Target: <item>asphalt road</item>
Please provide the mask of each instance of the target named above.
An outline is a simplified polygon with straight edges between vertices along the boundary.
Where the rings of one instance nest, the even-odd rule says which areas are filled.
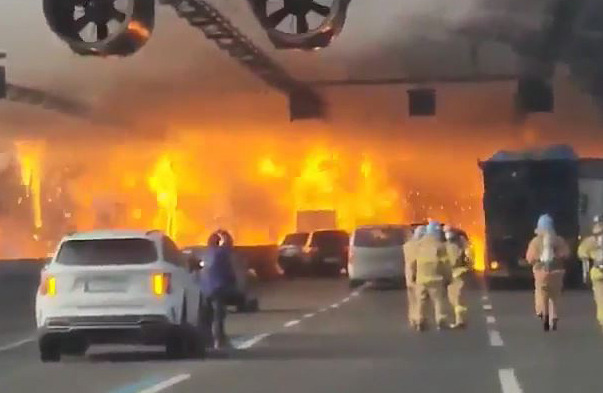
[[[544,334],[533,314],[531,293],[527,291],[488,291],[476,288],[469,292],[470,325],[467,331],[431,331],[421,334],[409,331],[405,323],[406,303],[404,292],[365,288],[352,293],[344,280],[316,279],[274,282],[261,287],[261,312],[254,314],[231,314],[228,327],[237,349],[214,355],[204,361],[168,361],[160,348],[120,347],[94,348],[83,358],[66,358],[61,364],[41,364],[34,341],[32,300],[37,278],[33,268],[17,273],[0,265],[0,393],[71,392],[77,393],[236,392],[254,393],[281,392],[293,393],[437,392],[501,392],[506,393],[595,392],[603,390],[603,379],[599,373],[603,359],[603,335],[596,327],[591,294],[585,291],[567,292],[564,298],[563,318],[558,332]]]

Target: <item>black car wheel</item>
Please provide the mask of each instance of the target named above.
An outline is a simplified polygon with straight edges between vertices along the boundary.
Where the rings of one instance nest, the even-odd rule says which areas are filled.
[[[59,362],[61,359],[61,351],[60,340],[53,338],[42,338],[39,343],[40,358],[42,362]]]

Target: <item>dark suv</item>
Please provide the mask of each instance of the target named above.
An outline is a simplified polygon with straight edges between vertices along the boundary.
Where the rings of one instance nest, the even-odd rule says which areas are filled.
[[[322,230],[309,233],[304,232],[292,233],[286,236],[279,249],[279,264],[287,277],[292,277],[304,274],[320,274],[339,275],[341,270],[347,268],[349,240],[349,234],[342,230]]]

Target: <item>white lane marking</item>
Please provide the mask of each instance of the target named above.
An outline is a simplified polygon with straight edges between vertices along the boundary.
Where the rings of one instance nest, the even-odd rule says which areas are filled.
[[[157,393],[165,390],[179,383],[191,378],[191,374],[181,374],[161,382],[155,385],[145,389],[137,393]]]
[[[23,339],[12,343],[1,346],[0,347],[0,352],[3,352],[11,350],[35,341],[35,338],[31,337],[29,338]]]
[[[336,304],[332,304],[330,307],[330,308],[335,309],[340,307],[340,304],[339,303],[334,303]]]
[[[492,310],[492,305],[488,304],[485,304],[482,306],[483,310],[489,311]]]
[[[489,298],[487,295],[483,295],[481,299],[482,299],[482,301],[486,302],[490,299]]]
[[[343,299],[342,302],[342,303],[346,303],[350,301],[352,299],[349,297],[347,297]]]
[[[300,323],[302,321],[298,320],[293,320],[286,322],[283,326],[286,328],[291,327]]]
[[[496,320],[494,316],[489,315],[487,316],[486,317],[486,322],[489,324],[495,324],[496,322]]]
[[[303,316],[305,318],[311,318],[315,316],[315,313],[308,313]]]
[[[524,393],[515,374],[514,369],[498,369],[499,379],[503,393]]]
[[[491,346],[496,347],[500,347],[504,345],[504,343],[501,334],[496,330],[488,330],[489,341]]]
[[[263,333],[255,336],[249,339],[234,345],[235,348],[240,350],[244,349],[248,349],[252,347],[261,341],[270,336],[271,335],[267,333]]]
[[[327,311],[329,309],[326,307],[322,308],[318,311],[322,313]]]
[[[359,296],[359,292],[354,292],[349,296],[355,297]]]

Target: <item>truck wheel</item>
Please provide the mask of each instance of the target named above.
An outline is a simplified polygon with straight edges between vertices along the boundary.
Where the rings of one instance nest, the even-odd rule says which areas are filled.
[[[61,358],[61,353],[60,342],[56,339],[41,339],[40,343],[39,341],[40,358],[42,362],[59,362]]]

